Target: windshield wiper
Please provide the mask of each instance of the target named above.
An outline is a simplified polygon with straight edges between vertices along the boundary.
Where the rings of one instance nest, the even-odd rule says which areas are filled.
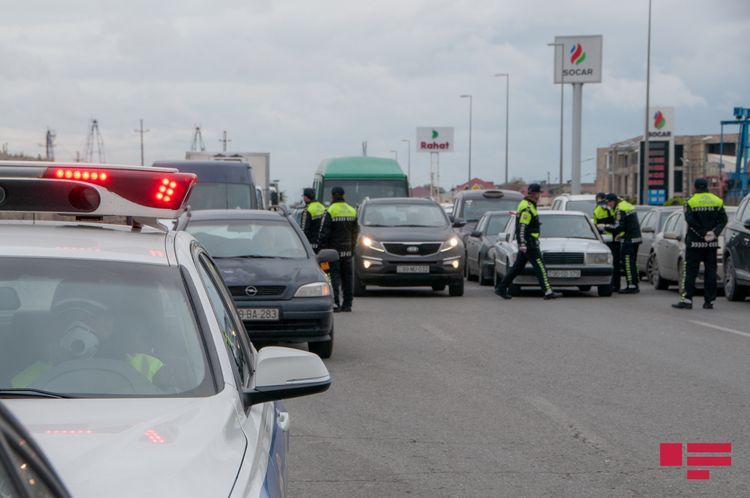
[[[29,388],[5,388],[0,390],[0,397],[29,397],[52,398],[71,398],[74,396],[39,389]]]
[[[399,225],[394,225],[394,227],[415,227],[434,228],[438,228],[441,226],[430,225],[410,224],[401,224]]]

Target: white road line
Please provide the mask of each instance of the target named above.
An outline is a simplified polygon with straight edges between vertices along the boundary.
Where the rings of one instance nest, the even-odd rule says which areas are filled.
[[[689,322],[710,328],[739,335],[741,336],[750,338],[750,333],[740,331],[725,327],[719,326],[704,322],[692,320],[689,320]]]
[[[452,342],[456,339],[449,334],[438,327],[428,323],[424,323],[420,325],[423,329],[429,332],[439,339],[445,342]]]

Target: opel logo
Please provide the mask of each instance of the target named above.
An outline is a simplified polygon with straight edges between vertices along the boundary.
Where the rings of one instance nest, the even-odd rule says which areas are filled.
[[[419,252],[419,247],[415,246],[411,246],[407,247],[407,252],[413,254],[415,254]]]
[[[257,295],[258,291],[256,287],[252,286],[247,286],[245,289],[245,294],[250,297],[253,297]]]

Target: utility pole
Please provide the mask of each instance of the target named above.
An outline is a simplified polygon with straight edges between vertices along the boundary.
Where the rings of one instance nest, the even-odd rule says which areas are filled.
[[[408,162],[407,179],[409,183],[411,190],[411,143],[410,139],[403,139],[400,141],[407,143],[408,151]]]
[[[564,56],[565,58],[564,49],[564,43],[549,43],[546,45],[550,46],[559,47],[561,55],[560,62],[561,79],[560,114],[560,147],[559,170],[559,180],[561,191],[562,193],[563,179],[563,151],[564,129]]]
[[[54,142],[56,137],[56,133],[52,130],[48,128],[45,135],[45,160],[50,161],[55,161],[54,150],[55,145]]]
[[[193,152],[200,150],[201,152],[205,151],[205,144],[204,140],[202,136],[201,125],[195,125],[194,130],[193,137],[190,150]]]
[[[222,150],[225,154],[227,151],[227,144],[232,140],[227,138],[227,132],[228,131],[224,130],[222,136],[223,138],[219,140],[222,144]]]
[[[465,94],[460,96],[460,98],[468,98],[469,102],[469,140],[468,163],[468,182],[470,183],[472,178],[471,169],[472,143],[472,132],[473,96],[469,94]]]
[[[650,69],[651,47],[651,0],[649,0],[648,13],[647,56],[646,89],[645,119],[644,134],[644,156],[642,160],[643,166],[640,180],[642,192],[642,195],[638,198],[641,204],[649,205],[648,192],[648,172],[650,160],[649,128],[650,114],[649,108],[650,104]]]
[[[509,143],[508,145],[509,131],[509,95],[510,73],[496,73],[495,77],[506,77],[506,92],[505,125],[505,184],[507,185],[509,181],[508,158],[508,151]]]
[[[98,120],[92,118],[90,124],[85,147],[85,152],[83,160],[88,163],[94,162],[94,155],[96,150],[99,163],[106,163],[103,141],[99,128]]]
[[[144,133],[150,132],[149,128],[144,130],[143,125],[143,119],[140,119],[140,128],[134,130],[135,132],[140,134],[140,151],[141,163],[140,163],[143,167],[144,163],[144,136],[143,138]]]

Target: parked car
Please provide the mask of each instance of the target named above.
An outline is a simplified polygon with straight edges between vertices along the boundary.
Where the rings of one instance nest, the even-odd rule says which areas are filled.
[[[637,264],[639,272],[644,276],[648,276],[650,271],[649,266],[650,257],[654,240],[664,225],[666,220],[670,214],[682,208],[679,206],[672,206],[668,207],[653,207],[646,212],[640,223],[642,235],[642,242],[639,246],[637,256]]]
[[[364,295],[368,285],[395,287],[406,286],[431,286],[434,291],[443,291],[447,285],[450,296],[462,296],[464,292],[464,245],[454,232],[447,216],[439,204],[429,199],[407,198],[366,199],[361,206],[359,215],[360,235],[355,250],[354,295]]]
[[[750,195],[748,195],[741,202],[733,216],[729,216],[729,222],[722,237],[724,244],[723,256],[724,260],[724,284],[725,296],[732,301],[742,301],[750,292]]]
[[[332,355],[334,335],[332,291],[326,276],[319,266],[319,262],[331,262],[338,259],[336,251],[323,250],[316,256],[298,225],[290,218],[274,212],[255,210],[208,210],[191,213],[178,221],[178,229],[185,230],[194,236],[208,251],[220,270],[251,340],[255,342],[306,342],[309,350],[324,358],[328,358]]]
[[[494,268],[494,259],[491,253],[491,249],[496,243],[498,234],[503,231],[512,214],[512,211],[489,211],[482,216],[478,222],[475,229],[466,240],[466,276],[468,280],[478,280],[481,285],[489,285],[493,282]]]
[[[581,194],[577,195],[567,194],[562,194],[554,199],[550,209],[554,211],[576,211],[581,212],[592,218],[596,202],[595,195],[589,194]]]
[[[577,211],[539,211],[541,226],[539,242],[549,281],[553,288],[568,287],[576,287],[582,291],[588,291],[596,285],[599,296],[609,297],[612,293],[611,278],[613,271],[612,253],[603,241],[588,215]],[[498,235],[498,240],[494,247],[495,269],[495,279],[502,279],[514,262],[518,253],[518,247],[515,236],[516,224],[516,214],[509,219],[503,232]],[[523,287],[539,287],[532,266],[528,263],[522,274],[513,281],[512,292],[517,293]]]
[[[682,286],[683,265],[685,260],[685,239],[687,227],[683,210],[679,209],[672,212],[666,219],[662,230],[654,239],[651,253],[647,265],[649,282],[657,289],[665,290],[674,285]],[[723,289],[723,269],[724,239],[720,233],[717,260],[717,289]],[[702,289],[704,284],[703,275],[704,270],[702,262],[696,281],[696,289]],[[731,216],[736,212],[736,207],[726,207],[727,215]]]

